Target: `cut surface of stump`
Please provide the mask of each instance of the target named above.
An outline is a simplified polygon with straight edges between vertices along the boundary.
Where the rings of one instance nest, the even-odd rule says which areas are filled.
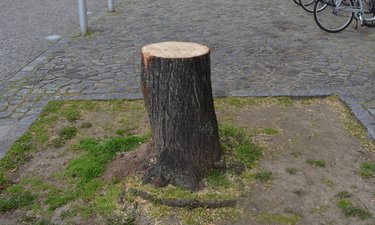
[[[156,44],[152,44],[142,48],[142,64],[141,85],[146,107],[148,111],[156,156],[155,164],[149,168],[143,178],[143,183],[151,183],[157,186],[163,186],[170,184],[196,190],[200,187],[201,181],[215,162],[219,160],[221,155],[218,132],[217,121],[214,109],[210,73],[210,49],[204,45],[182,42],[163,42]]]

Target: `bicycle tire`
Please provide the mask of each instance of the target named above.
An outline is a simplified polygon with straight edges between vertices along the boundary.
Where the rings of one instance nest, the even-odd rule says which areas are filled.
[[[353,7],[353,0],[346,0],[342,1],[338,7],[330,1],[326,0],[317,0],[314,7],[314,19],[317,25],[323,30],[330,33],[337,33],[345,29],[349,26],[352,21],[354,17],[354,13],[349,11],[343,10],[348,7]],[[322,9],[321,9],[324,4],[326,6]],[[340,19],[345,18],[342,20]]]
[[[375,20],[368,20],[375,17],[375,12],[373,8],[373,5],[371,5],[375,3],[371,0],[363,0],[362,2],[363,12],[364,10],[363,20],[363,24],[368,27],[375,27]]]
[[[314,11],[314,7],[317,0],[299,0],[300,4],[301,7],[306,11],[310,13],[313,13]],[[320,8],[319,11],[324,9],[322,8]]]
[[[302,8],[306,11],[310,13],[313,13],[314,11],[314,7],[316,0],[299,0],[299,3]]]
[[[300,6],[299,0],[293,0],[296,4]]]

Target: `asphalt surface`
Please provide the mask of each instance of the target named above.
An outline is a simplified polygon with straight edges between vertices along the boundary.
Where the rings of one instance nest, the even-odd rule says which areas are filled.
[[[78,5],[77,0],[0,0],[0,83],[13,75],[17,71],[26,65],[52,45],[55,43],[44,39],[50,35],[58,35],[65,36],[78,31],[79,24],[78,15]],[[107,0],[87,0],[88,11],[93,12],[94,15],[106,10]]]

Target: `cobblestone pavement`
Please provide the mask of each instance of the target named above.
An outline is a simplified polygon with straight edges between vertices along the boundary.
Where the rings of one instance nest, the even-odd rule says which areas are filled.
[[[78,31],[79,19],[78,20],[77,0],[10,0],[0,0],[0,82],[11,76],[20,68],[26,65],[49,47],[56,41],[49,41],[44,38],[50,35],[58,35],[65,36],[75,31]],[[87,9],[93,13],[92,17],[103,12],[106,6],[106,0],[91,0],[87,1]]]
[[[215,96],[231,95],[236,96],[318,96],[332,94],[338,94],[349,106],[357,117],[367,128],[371,136],[375,139],[375,63],[373,59],[375,47],[375,30],[362,27],[354,31],[354,25],[343,32],[338,34],[325,33],[316,26],[311,15],[306,13],[290,0],[272,1],[240,0],[236,1],[222,0],[160,0],[156,1],[136,0],[122,0],[117,3],[117,12],[106,15],[95,22],[90,36],[65,39],[9,80],[1,84],[0,117],[0,137],[2,152],[33,121],[45,102],[50,99],[98,99],[121,98],[139,98],[140,48],[146,44],[170,40],[189,41],[205,44],[212,48],[212,79]]]

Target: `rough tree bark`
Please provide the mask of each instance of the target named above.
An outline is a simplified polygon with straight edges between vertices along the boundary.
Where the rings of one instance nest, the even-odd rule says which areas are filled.
[[[156,162],[146,172],[143,178],[143,183],[151,183],[157,186],[163,186],[170,184],[187,188],[191,190],[196,190],[200,188],[202,178],[207,175],[210,168],[221,156],[216,115],[215,114],[212,93],[210,73],[210,49],[203,45],[181,42],[163,42],[142,47],[142,64],[141,85],[153,135],[153,147],[156,153]]]

